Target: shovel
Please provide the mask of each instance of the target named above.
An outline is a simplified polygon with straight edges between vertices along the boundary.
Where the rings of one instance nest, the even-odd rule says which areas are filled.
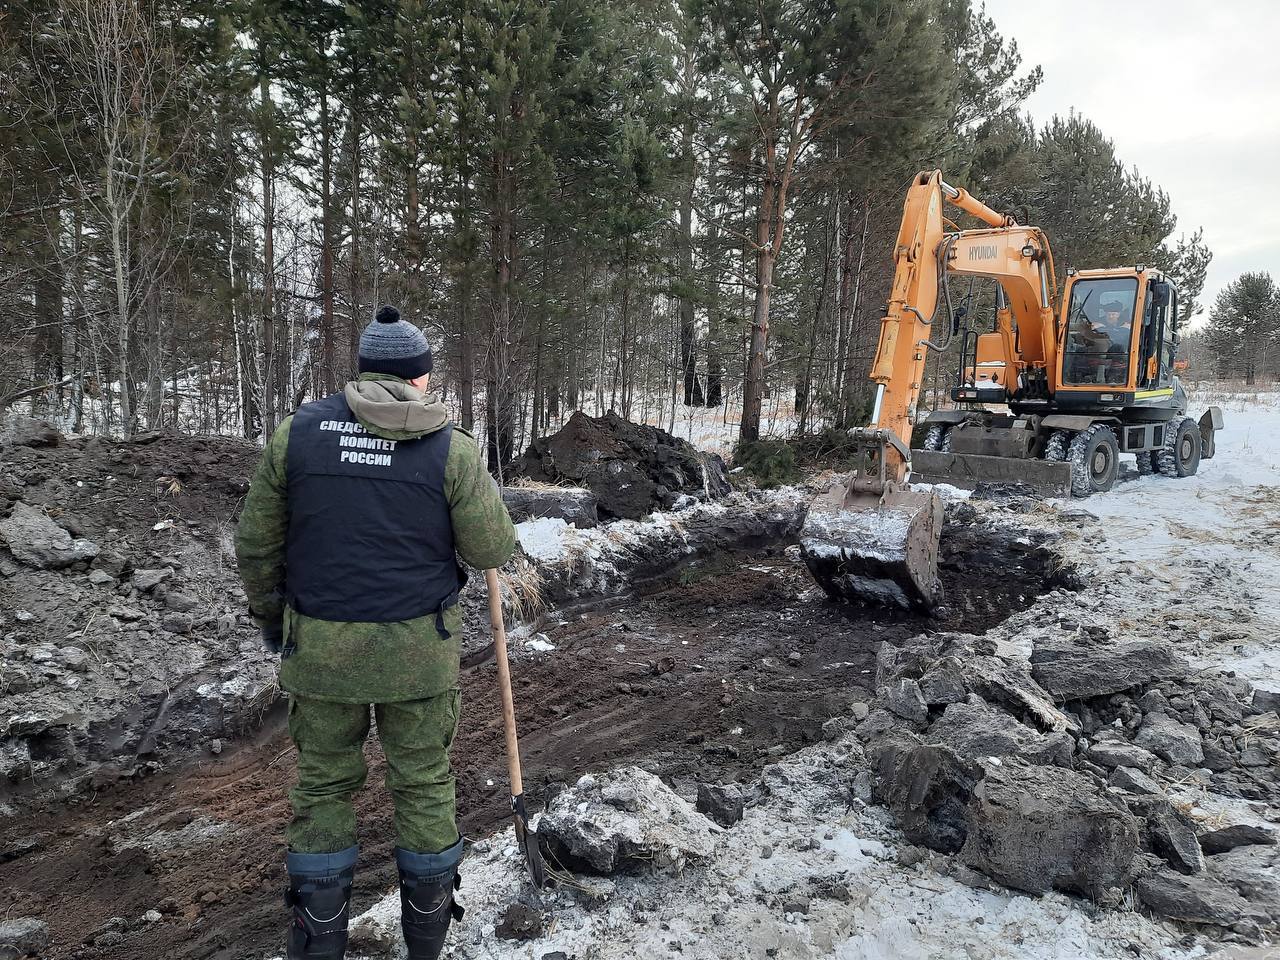
[[[517,841],[523,851],[534,885],[540,889],[545,885],[546,876],[536,833],[528,824],[528,816],[525,806],[506,638],[497,570],[486,570],[486,578],[499,684],[501,693],[511,795],[511,804]]]

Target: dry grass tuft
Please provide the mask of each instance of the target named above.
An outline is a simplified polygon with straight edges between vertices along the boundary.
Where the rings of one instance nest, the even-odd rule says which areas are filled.
[[[544,614],[547,608],[542,589],[543,578],[537,567],[524,556],[518,555],[512,562],[498,571],[498,579],[505,606],[509,609],[516,622],[533,623]]]

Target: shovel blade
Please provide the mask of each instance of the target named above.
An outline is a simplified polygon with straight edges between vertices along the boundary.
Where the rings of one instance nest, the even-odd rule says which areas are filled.
[[[546,875],[545,866],[542,859],[536,831],[529,825],[528,818],[524,803],[523,795],[512,797],[512,804],[516,839],[522,851],[534,886],[540,889],[546,885]]]

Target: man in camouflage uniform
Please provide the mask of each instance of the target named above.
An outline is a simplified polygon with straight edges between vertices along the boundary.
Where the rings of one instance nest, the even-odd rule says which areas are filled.
[[[459,722],[459,593],[465,578],[457,556],[476,568],[498,568],[514,552],[515,530],[471,436],[450,424],[441,401],[425,391],[432,366],[431,351],[422,333],[385,305],[359,339],[359,378],[331,397],[304,405],[275,431],[256,470],[239,524],[236,552],[250,607],[269,649],[281,655],[280,684],[289,694],[289,729],[298,751],[298,785],[290,794],[294,814],[288,829],[288,902],[293,911],[286,955],[292,958],[343,958],[357,843],[352,797],[367,777],[362,747],[370,729],[370,705],[387,761],[387,784],[394,798],[403,929],[411,960],[436,960],[452,917],[462,913],[453,902],[462,845],[455,823],[455,788],[447,753]]]

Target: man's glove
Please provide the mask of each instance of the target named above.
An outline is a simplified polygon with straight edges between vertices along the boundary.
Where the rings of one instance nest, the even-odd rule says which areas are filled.
[[[279,655],[281,653],[283,644],[283,628],[282,624],[276,623],[277,624],[265,625],[260,626],[261,634],[264,646],[269,652]]]

